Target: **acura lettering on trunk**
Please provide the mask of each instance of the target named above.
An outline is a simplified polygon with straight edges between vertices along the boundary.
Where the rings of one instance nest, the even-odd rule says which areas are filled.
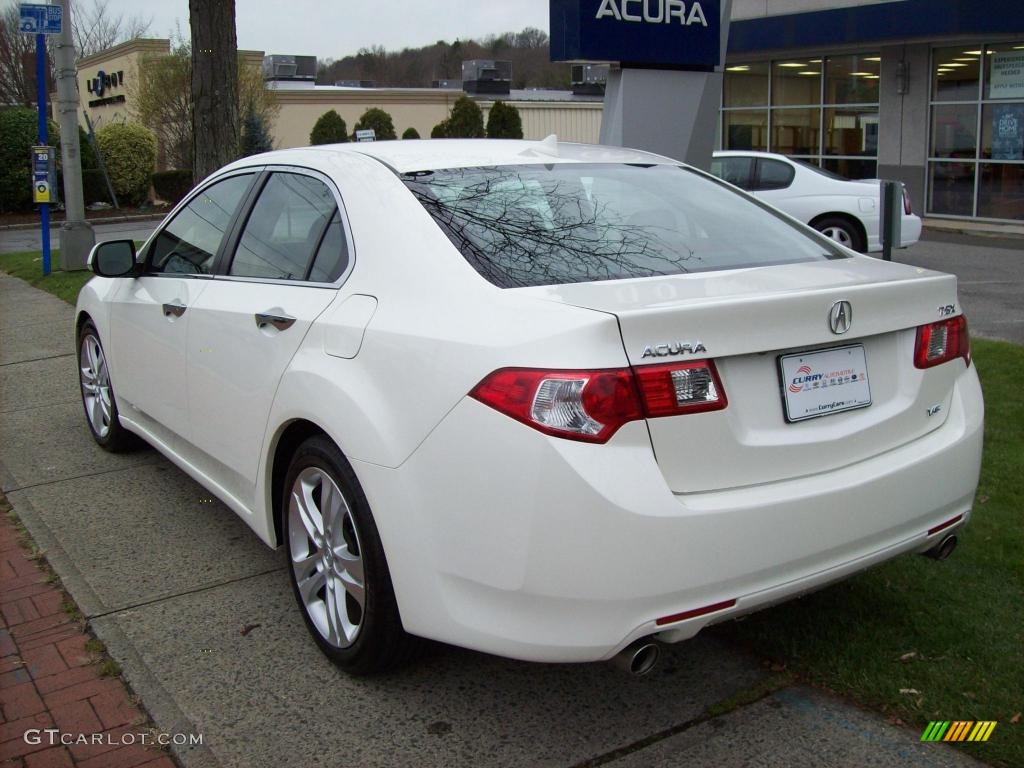
[[[726,183],[668,158],[626,149],[547,141],[467,140],[360,143],[278,151],[239,160],[201,182],[137,250],[132,240],[100,243],[88,260],[95,275],[78,296],[75,329],[85,423],[100,447],[118,452],[143,439],[217,496],[269,546],[284,548],[295,602],[314,643],[351,675],[377,672],[410,660],[425,638],[539,663],[616,660],[636,674],[651,669],[663,644],[689,639],[703,628],[807,592],[907,552],[948,556],[970,518],[981,458],[983,402],[954,276],[861,256]]]

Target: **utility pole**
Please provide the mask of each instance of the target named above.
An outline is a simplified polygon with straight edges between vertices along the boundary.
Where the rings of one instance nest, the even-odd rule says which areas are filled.
[[[71,0],[55,0],[54,4],[63,6],[63,25],[54,47],[54,58],[56,73],[58,124],[60,128],[65,210],[65,221],[60,228],[60,254],[61,268],[65,271],[85,269],[88,255],[95,242],[95,234],[91,225],[85,219],[78,117],[79,102],[76,61],[71,19]]]

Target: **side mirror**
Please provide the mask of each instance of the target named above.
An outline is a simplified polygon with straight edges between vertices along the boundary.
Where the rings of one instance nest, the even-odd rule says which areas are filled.
[[[94,246],[88,258],[88,265],[95,274],[102,277],[122,277],[134,275],[136,268],[136,253],[134,241],[126,239],[102,242]]]

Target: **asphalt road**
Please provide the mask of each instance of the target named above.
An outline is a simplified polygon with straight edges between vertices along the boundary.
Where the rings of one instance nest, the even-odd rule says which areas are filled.
[[[959,297],[967,317],[971,334],[1024,344],[1024,238],[999,238],[926,231],[923,240],[910,248],[894,252],[894,260],[958,275]]]
[[[139,240],[146,239],[159,222],[150,220],[137,220],[93,225],[98,240],[123,239],[129,238]],[[42,249],[40,228],[0,231],[0,254]],[[59,227],[53,227],[51,231],[51,247],[55,249],[59,247]]]
[[[520,663],[440,645],[414,666],[377,679],[349,679],[325,660],[305,631],[289,586],[283,553],[268,550],[232,512],[151,449],[124,455],[106,454],[91,441],[80,406],[72,332],[73,309],[59,300],[0,273],[0,486],[161,730],[202,735],[204,744],[175,750],[185,766],[464,766],[769,766],[973,766],[974,760],[941,744],[920,744],[919,735],[817,691],[795,686],[710,719],[707,708],[750,690],[766,674],[757,661],[708,634],[666,649],[664,662],[648,678],[634,679],[608,665],[545,665]],[[1001,265],[1011,254],[994,253],[986,257]]]

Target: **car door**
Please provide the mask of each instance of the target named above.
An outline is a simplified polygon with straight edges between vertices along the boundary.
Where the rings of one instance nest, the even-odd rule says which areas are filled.
[[[221,485],[241,499],[251,499],[265,427],[279,381],[314,320],[329,306],[350,266],[351,246],[340,196],[326,176],[302,169],[275,168],[264,173],[233,237],[229,253],[193,307],[188,331],[189,408],[192,440],[208,470]]]
[[[110,320],[112,371],[116,379],[118,399],[122,414],[168,442],[175,443],[175,436],[188,440],[186,349],[190,310],[210,282],[216,258],[225,241],[234,215],[239,210],[258,174],[250,170],[219,179],[201,189],[164,224],[151,239],[144,256],[144,271],[140,277],[123,280],[110,303]]]

